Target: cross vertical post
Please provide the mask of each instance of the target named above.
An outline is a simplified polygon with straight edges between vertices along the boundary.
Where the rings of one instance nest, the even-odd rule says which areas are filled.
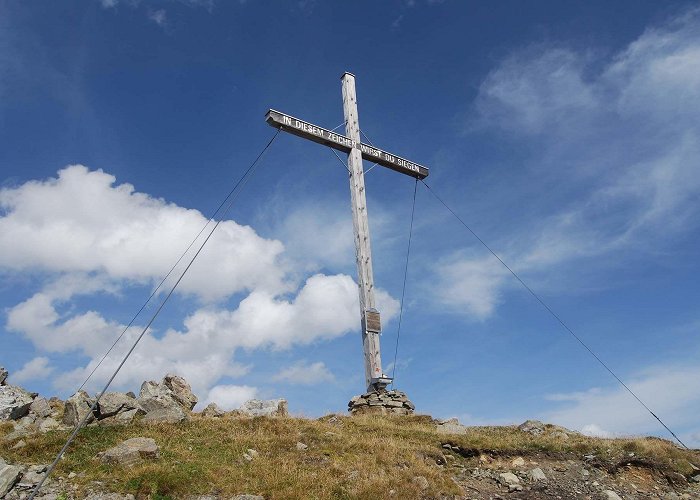
[[[380,316],[376,309],[370,240],[362,157],[360,149],[352,147],[348,154],[349,175],[358,279],[366,383],[368,391],[383,390],[391,380],[382,371],[379,336],[381,331]],[[342,86],[343,106],[347,137],[359,144],[361,143],[354,75],[346,72],[342,77]]]

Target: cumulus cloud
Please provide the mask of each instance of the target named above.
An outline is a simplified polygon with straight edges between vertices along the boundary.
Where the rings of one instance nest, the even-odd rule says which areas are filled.
[[[700,13],[696,8],[647,31],[621,51],[608,57],[592,51],[581,52],[568,47],[539,44],[515,52],[500,63],[483,81],[474,104],[475,119],[470,126],[494,128],[509,133],[540,151],[529,166],[531,181],[554,186],[578,186],[576,196],[554,197],[561,202],[544,207],[553,197],[547,197],[539,207],[537,224],[522,224],[529,229],[497,244],[504,259],[518,272],[533,282],[557,266],[569,266],[578,261],[606,258],[606,265],[616,265],[624,251],[659,251],[674,238],[680,238],[697,225],[699,208],[696,201],[700,191],[700,171],[697,159],[700,155],[700,118],[690,103],[700,102],[700,34],[697,29]],[[492,259],[476,255],[463,255],[460,259],[443,262],[437,269],[442,300],[479,319],[490,316],[503,298],[503,288],[512,282],[492,267]],[[663,239],[656,235],[663,230]]]
[[[53,372],[54,368],[50,364],[48,357],[36,357],[24,364],[22,368],[12,375],[11,381],[14,383],[24,383],[32,380],[45,378]]]
[[[286,382],[290,384],[311,385],[334,381],[335,377],[326,366],[324,362],[318,362],[307,364],[303,362],[299,363],[284,369],[274,376],[273,380]]]
[[[28,182],[18,187],[0,189],[0,235],[0,268],[14,271],[43,270],[51,272],[103,273],[115,279],[152,283],[164,276],[208,221],[199,211],[181,207],[136,191],[131,184],[115,184],[115,177],[100,170],[92,171],[83,166],[75,165],[60,170],[57,178]],[[290,289],[284,281],[286,270],[278,260],[284,246],[278,241],[261,238],[252,228],[228,220],[223,222],[179,287],[180,292],[195,294],[202,300],[219,300],[237,292],[254,289],[276,292]],[[206,230],[173,275],[178,275],[204,237]]]
[[[6,273],[32,272],[41,282],[40,290],[7,310],[6,330],[22,335],[43,353],[78,353],[88,357],[88,363],[57,374],[52,381],[57,389],[68,392],[80,385],[125,328],[124,324],[110,319],[94,306],[82,311],[76,303],[96,304],[89,299],[127,293],[136,285],[154,285],[208,221],[199,213],[138,192],[130,184],[117,184],[114,177],[100,170],[92,171],[82,166],[70,166],[60,171],[57,177],[0,190],[0,268]],[[279,241],[260,237],[252,228],[225,219],[181,284],[183,296],[193,295],[199,300],[182,322],[182,327],[148,332],[115,381],[115,387],[133,388],[146,379],[159,380],[165,372],[175,372],[188,379],[196,393],[207,394],[223,377],[241,377],[252,368],[236,362],[236,350],[283,349],[333,339],[359,328],[357,284],[347,275],[313,274],[297,284],[298,271],[292,271],[293,261],[282,255],[284,248]],[[96,389],[114,371],[143,328],[137,324],[128,331],[99,368],[87,388]],[[398,302],[381,290],[377,290],[377,301],[387,322],[398,312]],[[225,306],[223,300],[238,292],[243,296],[234,307]]]
[[[244,385],[218,385],[211,388],[204,401],[199,403],[198,406],[203,407],[211,403],[215,403],[224,410],[231,410],[239,408],[243,403],[256,397],[258,392],[257,388]]]
[[[612,435],[661,434],[666,432],[657,421],[623,388],[618,386],[610,388],[593,388],[587,391],[550,396],[546,399],[562,402],[562,407],[552,411],[545,416],[547,420],[588,434],[608,437]],[[696,424],[696,417],[700,411],[700,366],[675,364],[653,367],[631,377],[627,384],[643,401],[647,402],[658,416],[672,428],[685,428]],[[685,444],[697,446],[700,442],[694,440]],[[692,436],[687,436],[687,440],[692,440]]]

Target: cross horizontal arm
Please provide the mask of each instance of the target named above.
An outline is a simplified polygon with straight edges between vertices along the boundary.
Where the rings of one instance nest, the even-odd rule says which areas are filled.
[[[353,140],[345,136],[272,109],[266,113],[266,121],[269,125],[295,135],[336,149],[348,153],[353,149],[359,149],[363,158],[403,174],[420,179],[426,178],[429,174],[429,169],[416,163],[366,144]]]

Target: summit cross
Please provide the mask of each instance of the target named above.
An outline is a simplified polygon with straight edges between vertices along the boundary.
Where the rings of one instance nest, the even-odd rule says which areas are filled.
[[[346,133],[342,135],[291,116],[271,109],[266,113],[266,123],[281,130],[347,153],[347,165],[349,174],[359,292],[359,298],[367,391],[383,391],[393,380],[383,372],[380,349],[381,319],[375,303],[374,284],[367,207],[365,193],[363,158],[385,167],[418,179],[423,179],[428,176],[429,171],[426,167],[375,147],[361,142],[355,87],[355,76],[347,72],[342,75],[342,94]]]

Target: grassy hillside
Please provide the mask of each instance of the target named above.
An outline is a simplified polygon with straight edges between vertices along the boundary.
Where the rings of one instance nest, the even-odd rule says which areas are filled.
[[[93,426],[83,430],[53,475],[54,479],[76,475],[70,482],[69,496],[79,496],[100,481],[104,490],[154,498],[177,498],[195,494],[214,494],[225,497],[245,492],[262,495],[266,498],[454,498],[466,494],[476,498],[489,498],[486,485],[483,492],[461,480],[477,469],[510,470],[513,457],[523,457],[531,464],[559,462],[569,466],[587,458],[589,468],[610,476],[612,482],[622,469],[638,468],[669,483],[697,474],[691,463],[700,464],[700,454],[696,451],[685,451],[664,440],[653,438],[607,440],[575,436],[565,439],[549,436],[534,436],[512,427],[472,427],[466,434],[450,435],[439,433],[430,417],[326,417],[316,420],[293,418],[206,418],[195,415],[189,422],[175,425],[134,423],[128,426]],[[23,438],[27,445],[20,448],[0,439],[0,456],[12,463],[34,464],[49,463],[66,440],[66,432],[55,432]],[[96,455],[130,437],[153,437],[160,448],[160,458],[130,467],[102,464]],[[255,449],[259,455],[248,461],[244,455],[248,449]],[[5,424],[0,430],[0,436],[10,433],[11,426]]]

